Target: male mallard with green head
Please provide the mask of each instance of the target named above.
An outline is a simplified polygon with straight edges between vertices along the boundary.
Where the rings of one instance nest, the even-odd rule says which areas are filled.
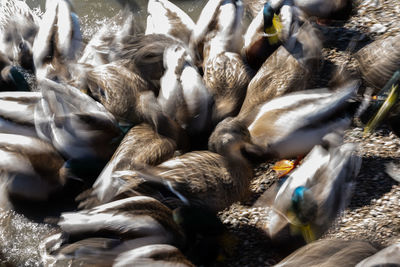
[[[361,158],[355,155],[355,146],[352,144],[340,144],[340,137],[336,133],[325,136],[325,144],[315,146],[298,167],[290,173],[277,192],[268,191],[264,194],[276,194],[272,205],[273,209],[271,212],[269,221],[265,227],[272,239],[284,228],[289,224],[293,234],[302,234],[306,242],[310,242],[320,237],[342,210],[344,210],[352,192],[353,184],[353,179],[357,176],[361,166]],[[262,197],[256,205],[263,205]]]

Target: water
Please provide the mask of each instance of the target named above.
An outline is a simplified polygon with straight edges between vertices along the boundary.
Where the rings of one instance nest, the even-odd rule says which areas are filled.
[[[75,11],[78,15],[80,17],[82,30],[84,37],[89,37],[95,33],[106,22],[118,13],[122,8],[120,4],[115,0],[72,0]],[[172,0],[172,2],[183,10],[196,22],[201,11],[207,0]],[[139,9],[136,15],[137,19],[144,23],[145,20],[148,0],[135,0],[135,1],[139,7]],[[33,9],[39,8],[38,9],[44,12],[46,0],[26,0],[26,3]]]
[[[56,228],[48,224],[33,221],[24,216],[25,212],[19,213],[11,211],[6,211],[0,208],[0,266],[7,266],[8,264],[20,266],[41,266],[39,251],[39,244],[49,235],[55,232]],[[121,10],[121,6],[116,1],[110,0],[102,0],[98,1],[92,0],[77,0],[73,2],[75,10],[80,18],[81,24],[81,29],[84,37],[88,38],[94,34],[102,25],[116,15]],[[172,1],[187,13],[196,22],[202,8],[208,0],[182,0],[180,1]],[[39,14],[43,12],[45,8],[45,0],[26,0],[27,4]],[[136,15],[138,20],[143,22],[146,16],[146,12],[147,0],[135,0],[140,8]],[[45,209],[45,207],[40,208]]]

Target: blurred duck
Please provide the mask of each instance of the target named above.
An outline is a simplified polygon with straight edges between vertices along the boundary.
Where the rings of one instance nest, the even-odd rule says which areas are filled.
[[[122,137],[122,133],[115,119],[102,105],[72,86],[57,83],[47,79],[40,79],[38,86],[43,94],[39,104],[35,107],[34,118],[36,130],[40,138],[53,144],[60,153],[68,159],[91,160],[107,161],[112,155]]]
[[[35,127],[34,117],[34,113],[36,105],[41,101],[42,95],[40,92],[0,92],[0,132],[2,133],[17,134],[34,137],[38,137]]]
[[[133,127],[127,132],[113,156],[101,173],[93,185],[92,189],[85,192],[80,195],[76,200],[82,200],[79,205],[80,208],[91,208],[99,204],[103,204],[108,202],[113,199],[121,185],[118,176],[122,174],[126,171],[134,171],[136,166],[142,164],[146,164],[151,166],[155,166],[172,157],[177,147],[177,141],[167,137],[157,134],[149,124],[143,123]]]
[[[147,10],[148,14],[145,34],[164,34],[175,38],[185,43],[185,44],[189,44],[190,37],[195,25],[192,19],[182,10],[177,6],[171,2],[167,0],[149,0]]]
[[[0,91],[30,91],[30,86],[26,80],[22,71],[21,67],[15,67],[1,51],[0,54]]]
[[[325,240],[327,239],[313,242],[297,250],[291,254],[274,266],[279,267],[293,267],[298,266],[323,267],[340,266],[347,267],[358,266],[357,263],[369,256],[374,254],[377,250],[369,242],[350,240],[352,241],[342,240]],[[359,265],[363,267],[367,265]]]
[[[140,266],[144,267],[149,266],[177,267],[194,267],[194,265],[181,253],[179,249],[170,245],[164,244],[155,244],[141,247],[122,253],[114,260],[113,266],[117,267],[122,266]]]
[[[358,68],[362,78],[366,83],[374,89],[374,94],[377,94],[385,85],[396,71],[400,69],[400,34],[398,35],[380,39],[373,42],[358,51],[354,56],[358,63]]]
[[[52,145],[37,138],[13,134],[8,134],[0,133],[0,163],[1,183],[6,185],[7,194],[11,197],[27,200],[42,201],[47,200],[50,195],[60,189],[66,183],[67,173],[62,171],[64,160]]]
[[[353,117],[359,108],[360,102],[357,98],[356,93],[359,86],[359,82],[355,80],[350,80],[335,89],[337,90],[320,89],[308,90],[284,95],[261,104],[255,108],[245,116],[238,115],[238,119],[247,126],[254,144],[261,146],[269,151],[270,157],[278,159],[306,155],[315,145],[320,144],[323,137],[334,130],[345,129],[349,127]]]
[[[135,24],[133,13],[125,9],[122,13],[120,12],[109,22],[104,25],[90,40],[83,50],[82,55],[78,60],[78,63],[83,64],[87,64],[94,67],[109,63],[120,58],[115,58],[115,54],[119,53],[123,48],[125,43],[136,36],[139,29],[138,25]],[[112,23],[117,23],[119,29],[115,29],[115,25]]]
[[[39,28],[40,19],[28,6],[25,1],[13,0],[5,0],[0,2],[0,52],[5,54],[13,64],[18,65],[27,70],[34,71],[32,52],[32,47],[34,40]]]
[[[242,1],[223,1],[214,12],[215,16],[209,21],[207,21],[209,29],[204,34],[204,48],[203,52],[204,62],[203,61],[204,74],[203,78],[206,86],[214,96],[214,105],[212,113],[212,122],[214,126],[227,117],[236,116],[245,97],[246,89],[251,77],[251,72],[244,63],[240,54],[243,41],[242,35],[243,31],[242,21],[243,13]],[[197,26],[205,26],[198,23],[204,23],[205,19],[201,16],[210,16],[203,11],[199,18]],[[208,9],[213,1],[209,1],[204,10]]]
[[[163,244],[168,244],[179,247],[183,245],[184,239],[182,232],[173,220],[172,211],[155,199],[144,196],[136,196],[115,201],[86,210],[75,212],[63,213],[58,224],[63,232],[51,236],[42,243],[41,248],[42,257],[46,266],[70,263],[97,266],[111,266],[118,256],[120,263],[129,256],[133,257],[134,249],[150,245]]]
[[[148,35],[138,35],[133,38],[127,38],[123,44],[122,49],[118,49],[114,56],[114,60],[123,60],[125,67],[137,73],[143,79],[150,83],[155,88],[160,89],[160,80],[165,71],[164,66],[164,53],[166,48],[172,46],[177,45],[185,47],[185,45],[179,40],[163,34],[150,34]],[[156,93],[157,96],[158,91]]]
[[[203,208],[215,213],[229,206],[234,202],[246,199],[249,194],[249,183],[253,175],[251,160],[262,153],[261,149],[251,143],[247,129],[241,125],[231,122],[233,118],[228,118],[219,124],[210,138],[209,145],[211,151],[193,151],[171,159],[155,167],[146,167],[121,177],[121,185],[118,197],[125,197],[140,192],[156,197],[164,192],[170,192],[166,196],[162,196],[160,200],[174,208],[184,203]]]
[[[37,76],[41,78],[48,78],[54,80],[70,79],[69,67],[69,63],[76,60],[80,52],[82,40],[79,23],[79,19],[74,11],[71,3],[67,0],[48,0],[46,3],[46,10],[42,18],[38,32],[33,45],[33,58]]]
[[[221,52],[239,52],[243,44],[243,30],[242,26],[243,6],[241,1],[225,1],[221,0],[215,1],[212,0],[207,2],[199,16],[191,36],[189,46],[201,62],[206,60],[210,51],[210,46],[214,46],[213,56]],[[214,41],[211,42],[212,38]]]
[[[297,32],[290,37],[288,42],[281,46],[270,55],[266,61],[259,62],[263,65],[259,69],[256,74],[251,80],[248,86],[246,95],[238,117],[244,117],[258,105],[274,98],[291,92],[304,90],[311,79],[312,75],[318,68],[319,61],[322,56],[322,45],[315,28],[310,24],[306,22],[299,28]],[[261,59],[263,55],[257,55],[257,59]]]
[[[381,250],[375,254],[368,257],[363,260],[356,265],[354,266],[359,267],[363,267],[384,266],[388,266],[396,267],[400,266],[400,243],[395,243]]]
[[[200,136],[209,131],[210,125],[209,121],[211,116],[211,108],[213,101],[212,96],[204,84],[201,76],[198,72],[191,57],[183,46],[175,45],[165,49],[163,60],[165,71],[160,81],[161,85],[160,91],[158,96],[158,100],[163,112],[178,123],[182,128],[186,130],[189,136]]]
[[[331,133],[324,138],[324,144],[315,146],[299,166],[290,173],[277,192],[273,189],[267,191],[263,197],[255,205],[265,205],[262,199],[268,199],[268,194],[276,194],[273,201],[271,216],[269,221],[265,227],[271,237],[273,238],[285,227],[289,224],[293,235],[302,234],[306,242],[314,241],[322,235],[341,211],[346,207],[352,193],[353,181],[358,174],[361,164],[361,158],[355,155],[355,146],[349,143],[341,145],[341,134]]]

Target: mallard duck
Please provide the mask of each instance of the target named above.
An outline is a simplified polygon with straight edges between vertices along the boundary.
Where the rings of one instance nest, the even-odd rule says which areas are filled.
[[[164,59],[163,59],[165,71],[160,81],[161,86],[159,94],[157,99],[164,113],[177,122],[182,128],[186,130],[189,136],[199,136],[209,131],[210,125],[209,121],[211,116],[211,107],[213,103],[212,96],[204,84],[201,76],[198,72],[191,57],[184,46],[175,45],[166,48],[164,54]]]
[[[144,266],[153,266],[176,267],[194,267],[194,265],[181,253],[179,249],[170,245],[164,244],[158,244],[154,245],[143,246],[123,253],[121,253],[114,261],[113,266]]]
[[[134,39],[140,30],[138,25],[136,25],[133,13],[125,9],[124,11],[118,13],[95,34],[93,36],[85,47],[82,53],[78,60],[78,64],[87,64],[94,67],[112,62],[112,61],[122,59],[114,56],[122,51],[126,42],[131,39]],[[114,24],[120,26],[116,30]]]
[[[39,28],[40,19],[28,6],[25,1],[11,0],[5,0],[0,2],[0,52],[1,52],[8,56],[11,62],[33,72],[34,71],[32,53],[32,47],[34,40]]]
[[[391,266],[395,267],[400,265],[400,243],[395,243],[381,250],[375,254],[368,257],[363,260],[356,265],[354,266],[358,267],[362,267],[383,266]]]
[[[90,209],[77,212],[70,212],[62,214],[58,223],[62,232],[51,236],[42,243],[41,248],[42,256],[46,264],[60,264],[63,262],[72,262],[84,264],[93,264],[103,266],[111,266],[114,260],[119,256],[124,258],[121,254],[147,245],[160,244],[169,244],[179,247],[183,245],[184,241],[184,237],[181,231],[173,220],[172,214],[171,210],[156,200],[152,198],[144,196],[136,196],[115,201]]]
[[[70,74],[68,69],[70,61],[75,61],[80,51],[82,40],[79,23],[79,19],[74,11],[71,3],[67,0],[61,0],[51,1],[46,1],[46,10],[41,20],[39,30],[35,38],[33,45],[33,58],[37,77],[44,78],[49,78],[55,80],[70,79]]]
[[[396,70],[400,69],[400,34],[398,35],[379,39],[369,44],[358,51],[354,56],[358,63],[358,68],[362,78],[368,85],[374,87],[374,94],[378,93],[390,79]]]
[[[350,126],[352,118],[357,111],[361,101],[357,101],[356,93],[360,83],[356,80],[351,80],[340,86],[336,90],[320,89],[302,91],[284,95],[261,104],[246,116],[238,116],[238,120],[247,125],[253,142],[258,145],[263,147],[269,151],[271,157],[278,159],[294,157],[307,154],[315,145],[320,144],[322,139],[327,133],[340,129],[345,129]]]
[[[36,105],[34,115],[35,127],[39,137],[53,144],[62,155],[69,159],[97,159],[101,161],[107,161],[112,155],[117,146],[122,135],[122,133],[114,117],[99,103],[77,89],[71,86],[45,79],[40,79],[37,84],[43,94],[39,104]]]
[[[243,53],[246,58],[247,62],[254,70],[258,70],[259,68],[270,55],[279,47],[281,43],[278,36],[281,29],[281,25],[279,19],[277,15],[274,16],[275,19],[269,20],[270,15],[269,12],[273,12],[268,1],[264,5],[256,15],[249,25],[244,36],[244,42]]]
[[[186,44],[189,44],[190,37],[195,25],[192,19],[182,10],[177,6],[171,2],[167,0],[149,0],[147,10],[148,14],[145,34],[164,34],[176,38],[180,40]]]
[[[354,266],[363,259],[373,254],[377,251],[369,242],[352,240],[348,241],[348,240],[323,239],[318,241],[313,242],[297,250],[273,266],[280,267],[286,267],[305,266],[316,267],[341,266],[345,267],[346,266],[350,267]]]
[[[152,166],[157,165],[173,156],[174,152],[177,148],[177,141],[157,134],[149,124],[143,123],[133,127],[127,132],[113,156],[95,182],[90,190],[81,194],[77,200],[82,200],[78,207],[92,208],[94,204],[103,204],[109,202],[115,195],[121,185],[117,175],[126,171],[134,171],[136,166],[140,164],[147,164]]]
[[[214,212],[220,211],[236,201],[245,200],[249,193],[249,182],[253,175],[252,167],[249,159],[252,159],[262,153],[262,149],[252,144],[246,127],[228,118],[218,125],[216,129],[210,137],[209,146],[212,151],[197,151],[189,152],[166,161],[155,167],[146,166],[141,168],[137,168],[134,172],[126,173],[120,177],[122,186],[120,187],[117,198],[129,196],[140,192],[156,197],[161,193],[161,201],[170,204],[172,209],[185,203],[189,203],[196,207],[201,207]],[[163,197],[163,193],[168,193]]]
[[[272,205],[273,209],[270,215],[270,219],[266,226],[269,235],[273,238],[289,223],[294,234],[301,233],[307,242],[313,241],[320,237],[346,205],[352,192],[354,178],[357,176],[361,165],[361,158],[355,155],[355,146],[349,143],[340,145],[340,134],[333,133],[326,136],[324,140],[325,144],[315,146],[311,151],[304,159],[300,166],[292,171],[277,192]],[[270,194],[273,190],[267,191],[266,195]],[[257,205],[262,205],[262,198]]]
[[[347,20],[350,16],[352,12],[353,8],[353,0],[334,0],[330,1],[318,0],[293,0],[294,5],[297,7],[309,17],[316,17],[321,19],[330,20],[341,20],[339,21]],[[277,1],[283,1],[279,0]]]
[[[246,95],[238,117],[244,117],[255,108],[259,104],[290,92],[304,90],[313,73],[318,66],[319,61],[322,56],[322,44],[314,27],[308,23],[304,23],[300,29],[292,36],[288,40],[285,45],[280,46],[262,65],[250,82],[248,86]]]
[[[163,60],[164,56],[164,52],[166,48],[174,45],[181,45],[185,46],[184,43],[176,39],[163,34],[150,34],[148,35],[138,35],[133,38],[129,38],[123,43],[123,47],[115,53],[114,60],[123,60],[129,63],[124,66],[137,73],[145,80],[151,83],[156,88],[160,88],[160,80],[164,72],[164,64]]]
[[[17,134],[34,137],[38,137],[36,132],[34,120],[34,112],[36,105],[40,102],[42,95],[40,92],[15,92],[0,92],[0,132],[2,133]]]
[[[42,201],[47,199],[49,195],[62,187],[66,182],[67,178],[61,170],[64,164],[64,160],[52,145],[37,138],[13,134],[8,134],[0,133],[0,156],[1,154],[0,168],[2,183],[6,184],[8,194],[13,197],[31,200],[38,200]]]
[[[236,116],[239,110],[245,95],[246,89],[251,77],[251,72],[244,63],[240,54],[241,49],[243,42],[242,34],[243,30],[242,24],[243,8],[241,1],[222,1],[214,12],[214,16],[208,22],[208,31],[204,32],[203,42],[204,44],[203,55],[204,59],[203,63],[204,73],[203,79],[206,86],[214,96],[214,105],[212,113],[212,121],[213,125],[217,125],[223,119],[230,116]],[[203,11],[198,21],[198,26],[204,26],[199,24],[206,20],[202,16],[208,17],[210,15]],[[207,10],[213,1],[209,1],[205,8]]]

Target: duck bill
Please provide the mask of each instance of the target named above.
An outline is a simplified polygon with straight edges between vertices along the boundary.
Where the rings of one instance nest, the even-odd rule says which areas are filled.
[[[316,240],[316,236],[313,230],[312,229],[310,224],[300,225],[295,225],[291,224],[291,230],[292,234],[298,234],[300,233],[305,241],[307,242],[305,243],[310,243]]]
[[[396,102],[397,102],[399,94],[399,87],[397,83],[396,85],[392,85],[392,88],[388,96],[382,104],[377,112],[369,121],[364,129],[364,134],[372,132],[386,117],[389,112]]]

